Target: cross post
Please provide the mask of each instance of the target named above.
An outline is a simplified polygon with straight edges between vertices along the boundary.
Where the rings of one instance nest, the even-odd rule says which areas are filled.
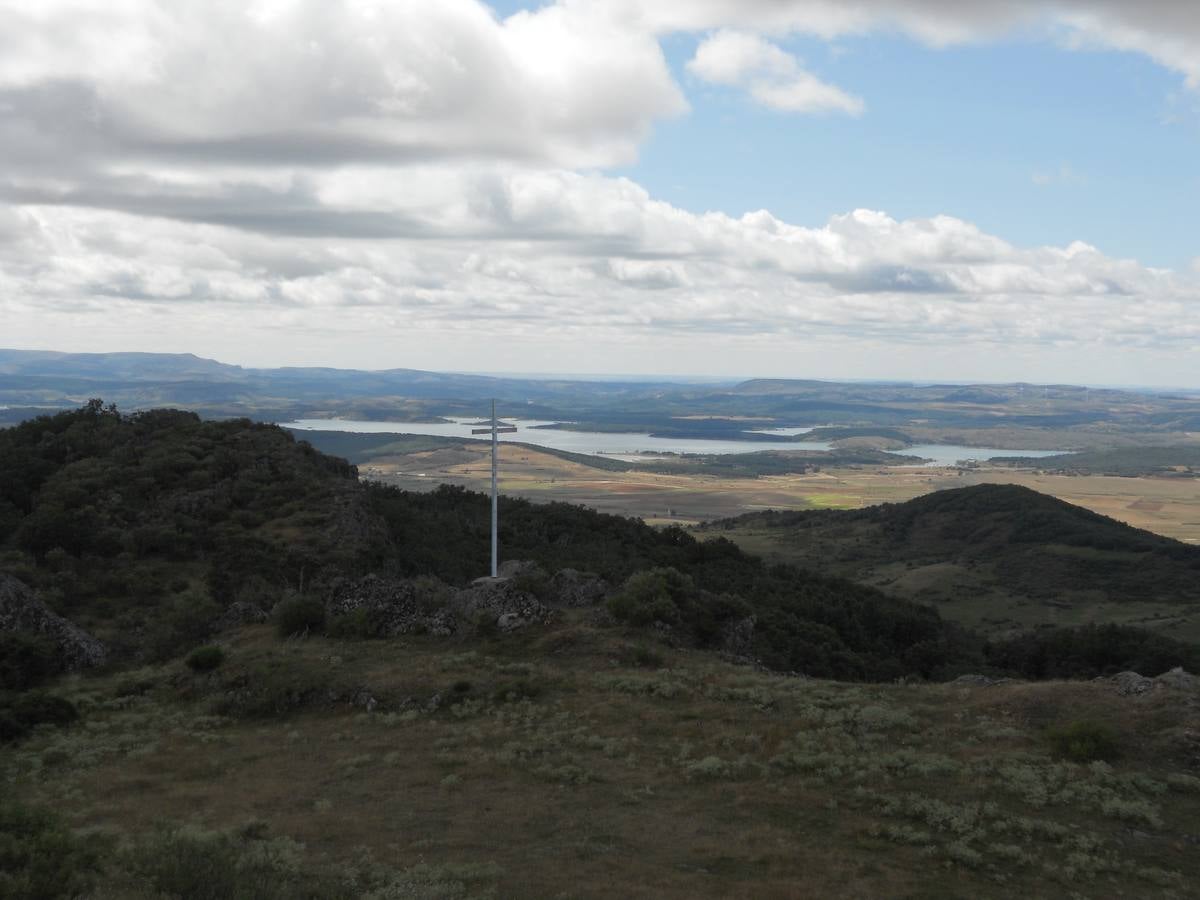
[[[497,480],[498,464],[497,460],[498,434],[516,432],[518,428],[508,425],[499,425],[496,416],[496,406],[494,398],[491,403],[491,420],[489,428],[472,429],[472,434],[491,434],[491,577],[495,578],[498,574],[498,499]]]

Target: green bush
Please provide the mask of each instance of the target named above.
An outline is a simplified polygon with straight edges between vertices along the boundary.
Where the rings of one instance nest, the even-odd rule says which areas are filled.
[[[642,668],[655,669],[661,668],[665,661],[661,653],[643,644],[638,644],[633,646],[626,647],[621,656],[623,662],[627,664]]]
[[[25,806],[3,798],[0,802],[0,898],[23,898],[27,900],[51,900],[55,898],[89,895],[99,868],[99,852],[94,846],[77,837],[50,812]]]
[[[274,614],[277,629],[280,636],[284,637],[308,633],[319,633],[324,630],[326,615],[324,605],[317,599],[297,597],[282,602],[277,606]]]
[[[73,704],[63,698],[40,692],[27,692],[20,694],[0,694],[0,742],[16,740],[24,736],[35,726],[41,724],[65,725],[78,719],[78,712]]]
[[[528,679],[519,679],[514,681],[501,683],[493,692],[492,697],[495,702],[518,702],[522,700],[534,700],[543,693],[542,685]]]
[[[1077,762],[1087,762],[1113,759],[1119,754],[1118,739],[1115,730],[1105,723],[1083,720],[1079,720],[1063,725],[1047,728],[1046,737],[1054,754],[1062,758]]]
[[[151,658],[157,661],[164,661],[174,658],[211,635],[213,622],[221,615],[221,607],[201,589],[189,588],[169,600],[149,624],[144,640],[150,651]]]
[[[213,671],[223,663],[226,654],[222,648],[216,645],[205,645],[192,651],[185,660],[187,666],[196,673]]]
[[[0,690],[24,690],[37,685],[58,673],[60,667],[52,642],[42,636],[25,634],[18,632],[0,633]]]
[[[325,625],[325,632],[332,637],[345,640],[358,640],[376,638],[381,636],[376,620],[366,608],[358,608],[346,613],[328,618]]]
[[[122,853],[122,861],[139,888],[148,889],[152,896],[188,898],[192,900],[265,900],[325,895],[311,884],[307,885],[301,867],[301,847],[285,839],[263,840],[254,832],[235,833],[210,831],[191,826],[173,826],[161,828]]]
[[[619,592],[608,601],[608,609],[615,618],[636,625],[647,625],[655,621],[671,624],[680,619],[680,608],[688,595],[694,592],[692,579],[670,566],[635,573],[629,577]]]

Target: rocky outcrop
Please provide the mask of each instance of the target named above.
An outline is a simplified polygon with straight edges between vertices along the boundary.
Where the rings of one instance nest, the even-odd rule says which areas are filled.
[[[68,620],[56,614],[35,597],[31,589],[15,577],[0,572],[0,631],[16,631],[39,635],[49,639],[56,647],[61,668],[68,671],[102,665],[107,661],[108,651],[104,644]]]
[[[218,632],[230,630],[248,624],[258,624],[267,621],[269,614],[257,604],[247,601],[235,601],[228,606],[221,616],[216,619],[213,624],[213,630]]]
[[[603,602],[610,590],[609,583],[595,574],[582,572],[568,568],[557,571],[549,580],[549,588],[555,604],[563,607],[578,608],[595,606]]]
[[[480,625],[491,624],[503,631],[511,631],[531,625],[547,622],[551,615],[551,610],[533,595],[521,589],[512,579],[502,577],[494,578],[479,578],[467,588],[454,593],[451,607],[465,620]]]
[[[1153,678],[1131,671],[1121,672],[1109,678],[1098,678],[1097,681],[1107,681],[1114,685],[1116,692],[1122,696],[1137,696],[1161,690],[1167,690],[1192,694],[1200,694],[1200,677],[1188,673],[1181,667],[1176,667],[1165,673]]]
[[[1200,693],[1200,677],[1187,672],[1180,666],[1158,676],[1154,681],[1158,684],[1169,689],[1193,693]]]
[[[369,621],[371,631],[380,636],[395,636],[413,633],[428,633],[446,636],[457,631],[457,621],[452,611],[447,609],[427,609],[414,583],[408,580],[369,575],[355,581],[343,582],[335,585],[325,606],[329,616],[361,615]]]
[[[1113,676],[1112,680],[1118,694],[1125,696],[1139,695],[1152,691],[1155,687],[1155,680],[1131,671],[1124,671]]]

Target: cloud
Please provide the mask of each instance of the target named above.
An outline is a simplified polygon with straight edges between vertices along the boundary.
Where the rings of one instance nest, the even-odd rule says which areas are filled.
[[[698,47],[694,56],[687,64],[687,70],[697,77],[708,82],[745,88],[758,103],[769,108],[790,112],[811,112],[838,111],[854,115],[860,114],[864,107],[862,100],[820,80],[803,69],[795,57],[759,36],[743,32],[722,30],[706,38]]]
[[[0,308],[7,322],[40,322],[43,328],[88,329],[122,316],[148,329],[156,323],[235,323],[240,335],[296,346],[318,332],[322,341],[354,335],[355,346],[378,353],[387,345],[455,346],[467,334],[486,333],[499,342],[577,343],[581,360],[603,343],[696,340],[718,346],[724,334],[787,343],[820,334],[829,339],[943,346],[980,339],[1029,347],[1095,346],[1186,350],[1200,338],[1199,279],[1108,257],[1086,244],[1022,249],[955,217],[897,220],[879,211],[855,210],[813,228],[789,223],[762,211],[734,217],[719,213],[693,214],[656,200],[629,180],[568,172],[428,167],[413,174],[427,187],[416,197],[397,192],[376,214],[419,225],[420,237],[304,236],[248,233],[232,227],[69,207],[29,206],[18,220],[5,220],[0,248]],[[369,201],[374,178],[339,173],[313,185],[312,196],[328,203],[331,223]]]
[[[187,0],[165,4],[142,0],[92,4],[49,0],[36,4],[2,3],[5,27],[0,36],[0,99],[5,157],[32,163],[50,151],[47,168],[64,160],[163,159],[250,164],[327,164],[375,159],[412,160],[481,156],[587,166],[630,162],[653,122],[687,109],[653,35],[627,30],[587,5],[553,6],[499,20],[477,0],[366,2]]]
[[[829,38],[896,30],[935,45],[988,40],[1021,29],[1079,46],[1104,46],[1146,54],[1195,83],[1200,76],[1200,8],[1164,0],[954,3],[937,0],[662,0],[564,0],[502,19],[477,0],[350,0],[0,1],[0,313],[6,343],[173,347],[254,357],[270,346],[296,355],[338,346],[342,364],[428,352],[427,366],[462,366],[453,355],[501,346],[577,348],[565,361],[634,346],[657,362],[667,346],[715,364],[736,340],[792,348],[802,341],[946,347],[978,339],[1028,347],[1127,347],[1162,353],[1195,346],[1200,336],[1198,272],[1158,272],[1081,245],[1021,249],[952,215],[899,221],[879,211],[855,210],[816,225],[785,222],[768,212],[695,214],[652,198],[640,185],[602,172],[631,161],[655,124],[689,108],[659,44],[670,33],[702,36],[688,70],[695,78],[744,90],[753,102],[782,111],[858,113],[865,101],[821,81],[776,42],[793,33]]]
[[[1055,36],[1072,47],[1094,46],[1144,54],[1166,67],[1181,73],[1192,88],[1200,88],[1200,6],[1179,0],[1048,0],[990,0],[986,2],[947,2],[943,0],[675,0],[648,4],[637,0],[575,0],[570,4],[603,7],[616,19],[659,34],[731,28],[773,34],[806,34],[829,40],[875,32],[902,32],[934,47],[990,40],[1019,32]]]
[[[1087,183],[1086,176],[1076,171],[1069,164],[1062,164],[1055,170],[1043,170],[1035,171],[1031,176],[1031,180],[1036,186],[1043,187],[1057,184],[1070,185],[1082,185]]]

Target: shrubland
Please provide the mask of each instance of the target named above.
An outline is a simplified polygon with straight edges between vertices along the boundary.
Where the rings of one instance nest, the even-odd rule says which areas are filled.
[[[985,684],[855,684],[775,674],[649,639],[641,628],[596,625],[591,610],[569,610],[552,624],[507,635],[346,641],[321,636],[281,639],[268,622],[223,634],[225,660],[212,672],[196,672],[179,660],[98,676],[68,676],[57,687],[82,714],[67,728],[44,728],[0,751],[4,877],[20,886],[44,870],[79,894],[100,897],[477,897],[481,896],[660,897],[1188,897],[1200,872],[1196,693],[1161,685],[1139,696],[1121,696],[1110,681]]]

